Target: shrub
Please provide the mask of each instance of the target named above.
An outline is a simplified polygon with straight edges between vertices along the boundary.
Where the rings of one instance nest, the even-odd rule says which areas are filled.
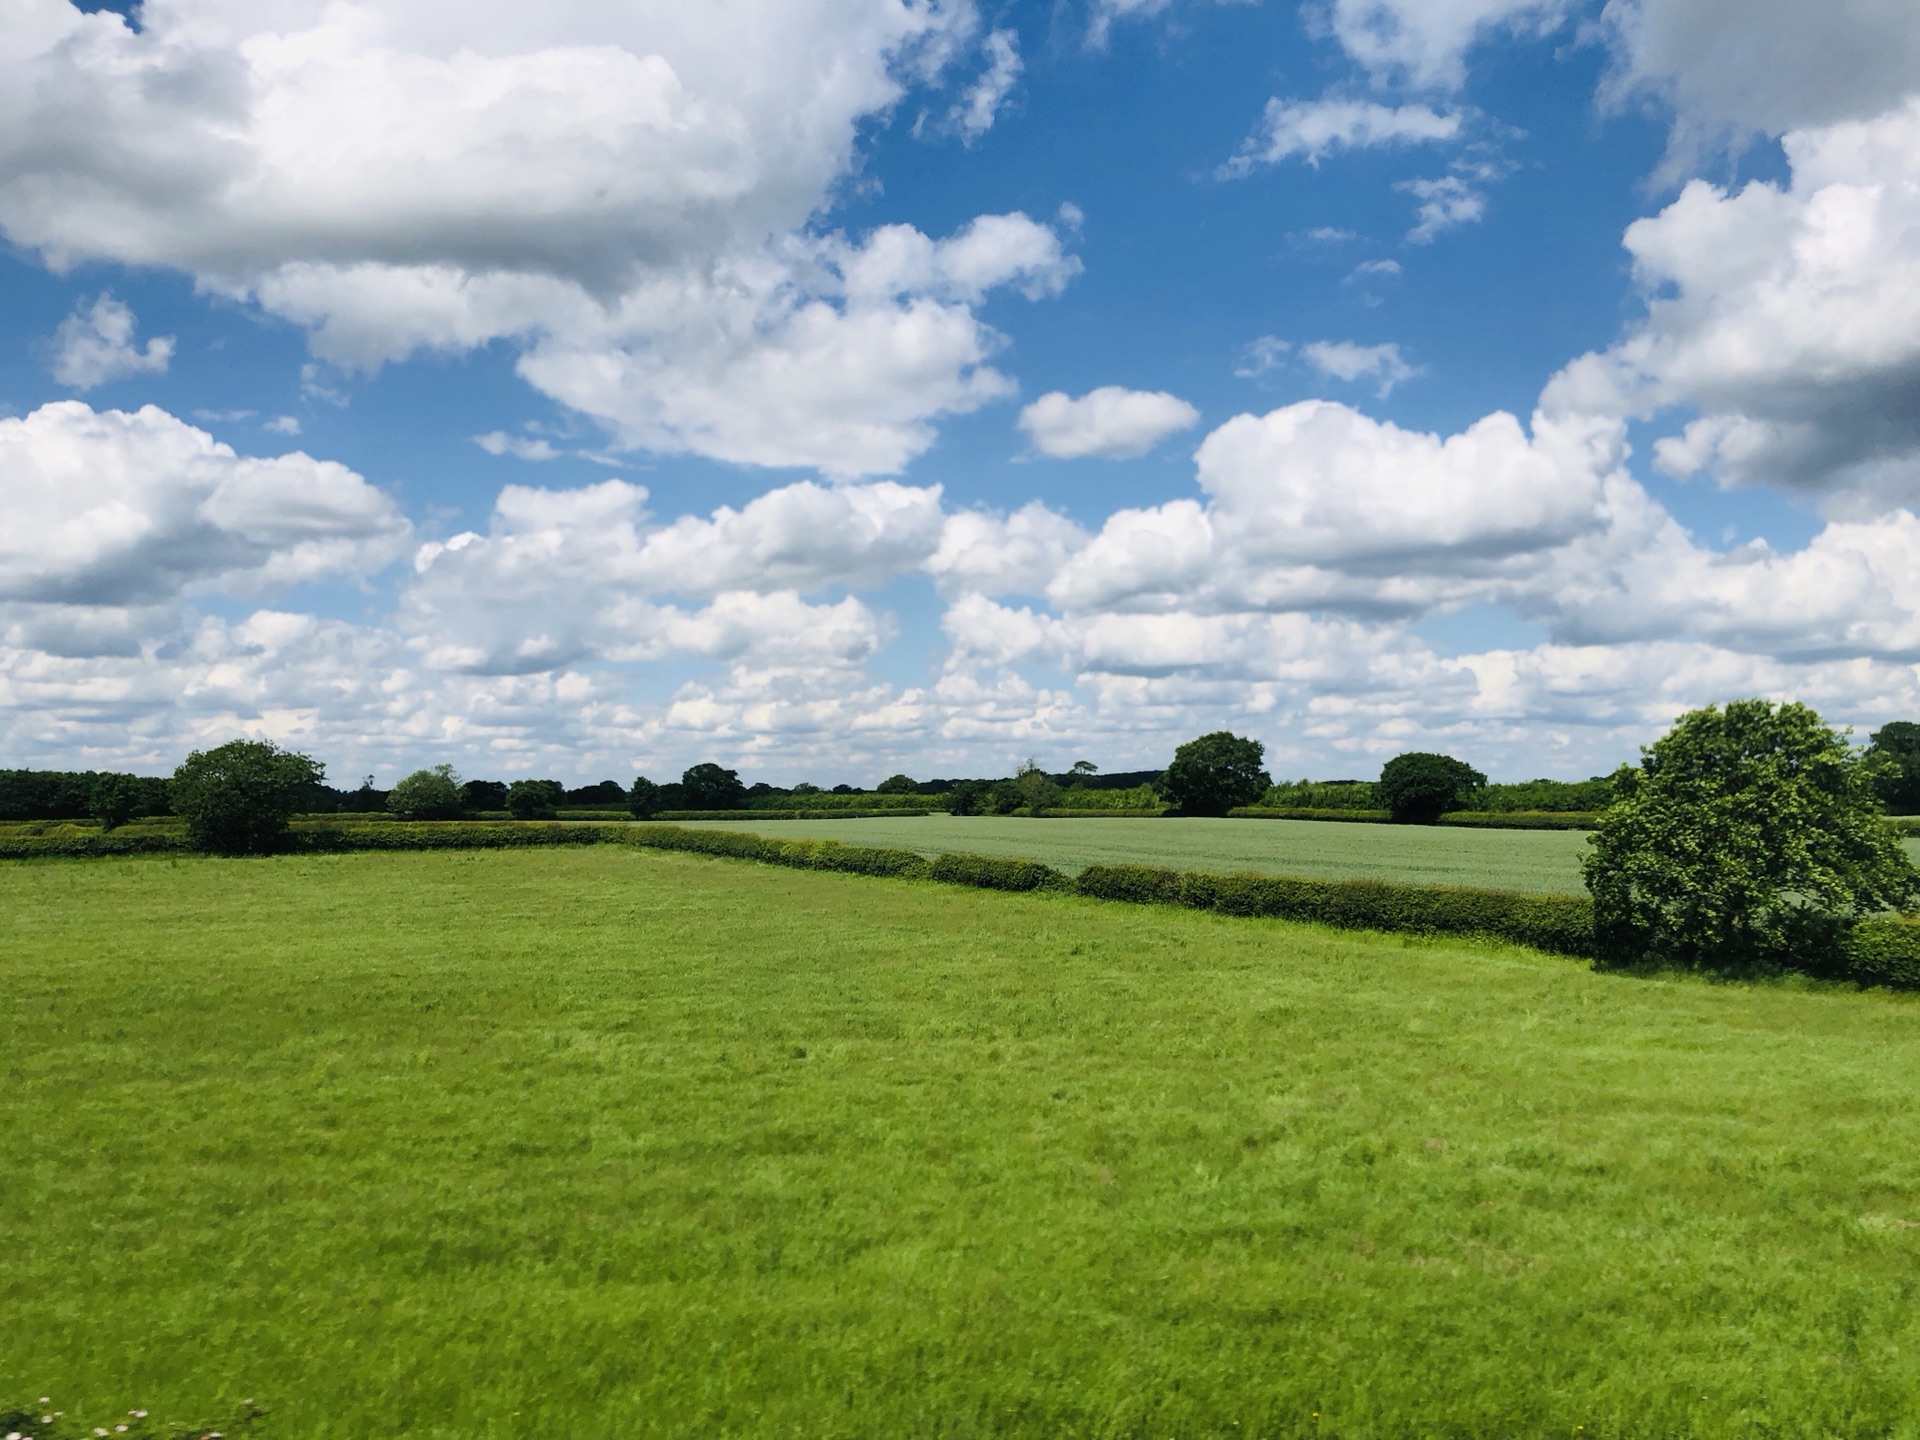
[[[1862,921],[1851,927],[1842,939],[1832,974],[1861,983],[1911,988],[1920,986],[1920,924],[1886,916]]]
[[[1796,966],[1844,947],[1846,929],[1856,921],[1912,902],[1920,882],[1893,832],[1881,822],[1874,784],[1877,769],[1805,706],[1753,699],[1691,712],[1644,752],[1640,770],[1621,769],[1616,781],[1616,801],[1601,817],[1585,867],[1601,944],[1610,957],[1650,956],[1663,961],[1700,967]]]
[[[564,787],[554,780],[515,780],[508,788],[505,807],[515,820],[552,819],[566,796]]]
[[[1133,903],[1180,903],[1182,890],[1182,875],[1179,871],[1142,865],[1096,865],[1087,866],[1076,879],[1075,888],[1079,893],[1095,898]]]
[[[680,801],[673,808],[708,810],[723,810],[736,808],[744,801],[746,791],[736,772],[712,763],[701,763],[683,772],[680,784],[682,793]]]
[[[1486,784],[1486,776],[1453,757],[1425,752],[1410,752],[1388,760],[1374,789],[1396,823],[1432,824],[1446,811],[1471,808],[1470,800]]]
[[[194,848],[222,854],[266,854],[285,846],[291,817],[297,812],[308,788],[323,781],[325,768],[304,754],[281,750],[271,742],[235,740],[206,752],[193,751],[174,773],[171,789],[173,808],[186,819],[188,840]]]
[[[387,810],[399,819],[410,821],[459,819],[462,813],[460,786],[451,766],[443,764],[429,769],[417,771],[398,782],[388,794]]]
[[[1253,805],[1272,785],[1270,776],[1260,768],[1265,749],[1261,742],[1222,731],[1205,735],[1179,746],[1162,782],[1166,795],[1187,815],[1225,816],[1235,806]]]
[[[1069,887],[1067,877],[1041,863],[1023,859],[952,853],[939,855],[931,864],[929,877],[940,882],[1016,892]]]

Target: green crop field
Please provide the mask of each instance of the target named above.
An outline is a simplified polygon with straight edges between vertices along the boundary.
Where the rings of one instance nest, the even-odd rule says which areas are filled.
[[[1920,998],[1793,984],[1755,986],[1617,977],[1512,948],[1407,941],[1058,896],[1011,896],[604,847],[561,851],[366,854],[243,862],[152,859],[0,865],[1,1381],[79,1412],[202,1415],[255,1395],[275,1436],[1572,1436],[1912,1436],[1920,1419]]]
[[[935,854],[945,851],[1024,856],[1072,872],[1093,863],[1141,863],[1188,870],[1255,871],[1318,878],[1366,877],[1410,883],[1480,886],[1544,893],[1583,893],[1579,859],[1587,843],[1580,832],[1483,830],[1258,819],[1103,819],[931,816],[895,819],[756,821],[744,813],[740,821],[695,822],[707,828],[746,830],[769,836],[838,839],[848,843],[894,846]]]

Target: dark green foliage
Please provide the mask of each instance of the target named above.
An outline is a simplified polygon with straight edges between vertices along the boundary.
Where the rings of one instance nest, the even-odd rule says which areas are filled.
[[[962,816],[986,813],[992,806],[992,784],[982,780],[969,779],[957,782],[949,793],[949,814]]]
[[[624,808],[628,804],[629,792],[615,781],[607,780],[590,785],[566,790],[563,803],[568,807],[579,808]]]
[[[1876,786],[1879,795],[1889,812],[1900,815],[1920,814],[1920,724],[1897,720],[1888,724],[1872,734],[1870,752],[1881,764]]]
[[[524,779],[515,781],[508,787],[505,807],[515,820],[553,819],[565,797],[565,788],[557,781]]]
[[[1257,803],[1263,809],[1359,810],[1368,811],[1384,809],[1383,803],[1375,796],[1373,783],[1363,781],[1299,781],[1278,783],[1269,788]]]
[[[467,812],[505,810],[509,787],[506,783],[497,781],[475,780],[466,782],[460,786],[459,798],[462,809]]]
[[[460,785],[450,765],[443,765],[415,772],[396,783],[388,795],[387,810],[397,818],[410,821],[459,819],[463,812]]]
[[[0,821],[80,820],[101,818],[95,809],[100,785],[113,781],[121,793],[130,795],[132,808],[118,824],[137,817],[170,814],[167,779],[110,772],[67,772],[20,770],[0,770]]]
[[[897,773],[880,782],[875,793],[891,795],[911,795],[918,792],[918,783],[907,775]]]
[[[309,788],[324,780],[324,767],[304,754],[282,750],[271,742],[235,740],[210,750],[192,752],[175,772],[170,789],[173,809],[186,820],[188,840],[195,849],[230,855],[271,853],[285,847],[291,818],[299,810]]]
[[[745,799],[746,791],[736,771],[725,769],[714,763],[701,763],[683,772],[680,783],[682,795],[675,809],[725,810],[739,807]]]
[[[1271,777],[1260,768],[1265,749],[1261,742],[1220,731],[1201,736],[1178,747],[1162,782],[1163,793],[1186,815],[1225,816],[1232,808],[1253,804],[1272,787]]]
[[[991,889],[1020,892],[1044,889],[1067,888],[1071,882],[1059,872],[1046,865],[1026,859],[950,853],[938,856],[931,864],[931,878],[942,882]]]
[[[1020,809],[1036,812],[1061,803],[1064,793],[1061,787],[1041,768],[1036,760],[1031,758],[1021,763],[1013,779],[996,783],[993,793],[995,813],[1008,814]]]
[[[662,809],[655,811],[652,818],[668,822],[699,821],[837,820],[892,819],[926,816],[935,813],[923,804],[918,806],[887,806],[883,808],[871,808],[855,805],[824,807],[779,808],[754,806],[750,811]]]
[[[1474,808],[1489,812],[1588,812],[1596,814],[1610,803],[1612,796],[1610,778],[1596,777],[1585,781],[1571,782],[1544,779],[1502,784],[1486,784],[1473,799]]]
[[[1454,757],[1426,752],[1409,752],[1388,760],[1374,790],[1396,823],[1431,824],[1448,811],[1474,808],[1472,803],[1486,782],[1486,776]]]
[[[1808,957],[1832,953],[1855,920],[1912,903],[1920,882],[1894,835],[1880,819],[1874,766],[1805,706],[1753,699],[1692,711],[1643,753],[1640,770],[1621,769],[1615,799],[1595,831],[1584,874],[1595,901],[1598,932],[1606,954],[1710,968],[1801,967]]]
[[[337,807],[338,813],[385,813],[389,792],[377,789],[374,785],[372,776],[367,776],[359,788],[342,796]],[[502,787],[502,804],[504,804],[504,787]]]
[[[1249,874],[1219,875],[1137,866],[1088,866],[1074,883],[1082,895],[1138,903],[1174,903],[1236,915],[1282,918],[1352,929],[1482,935],[1583,958],[1594,953],[1592,903],[1585,898],[1545,896],[1458,887],[1409,886],[1369,880],[1327,881]]]
[[[1437,825],[1476,828],[1574,830],[1591,830],[1598,823],[1600,811],[1480,811],[1452,811],[1439,817]]]
[[[671,825],[640,825],[621,830],[615,838],[623,842],[657,848],[744,859],[799,868],[907,878],[925,878],[932,872],[927,859],[912,851],[877,847],[850,846],[827,840],[774,840],[739,832],[682,829]]]
[[[637,776],[627,794],[627,808],[635,819],[644,820],[656,815],[661,807],[661,787],[644,776]]]
[[[1843,937],[1837,962],[1826,972],[1864,984],[1912,988],[1920,987],[1920,924],[1893,917],[1877,917],[1856,923]]]
[[[108,773],[99,775],[94,780],[89,801],[89,813],[107,832],[147,812],[143,807],[145,796],[139,778],[129,775]]]

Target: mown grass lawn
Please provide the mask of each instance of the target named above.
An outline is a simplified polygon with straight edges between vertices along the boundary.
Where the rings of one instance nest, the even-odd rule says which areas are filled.
[[[1369,937],[1051,896],[1008,896],[604,847],[265,860],[48,862],[0,866],[0,1120],[8,1142],[0,1195],[0,1381],[80,1410],[200,1414],[257,1395],[279,1436],[1775,1436],[1920,1434],[1920,1002],[1883,993],[1618,978],[1514,949]]]

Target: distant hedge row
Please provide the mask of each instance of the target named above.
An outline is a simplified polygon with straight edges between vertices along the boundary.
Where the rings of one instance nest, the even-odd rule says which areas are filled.
[[[1599,820],[1598,812],[1551,811],[1454,811],[1439,816],[1436,825],[1470,828],[1591,830]],[[1391,815],[1387,810],[1351,808],[1329,809],[1262,805],[1236,808],[1228,812],[1232,817],[1361,823],[1390,823]]]
[[[935,813],[922,801],[914,806],[893,806],[881,808],[835,808],[812,806],[790,809],[755,807],[749,810],[687,810],[663,811],[651,818],[663,822],[678,822],[704,820],[754,821],[804,819],[850,819],[920,817]]]

